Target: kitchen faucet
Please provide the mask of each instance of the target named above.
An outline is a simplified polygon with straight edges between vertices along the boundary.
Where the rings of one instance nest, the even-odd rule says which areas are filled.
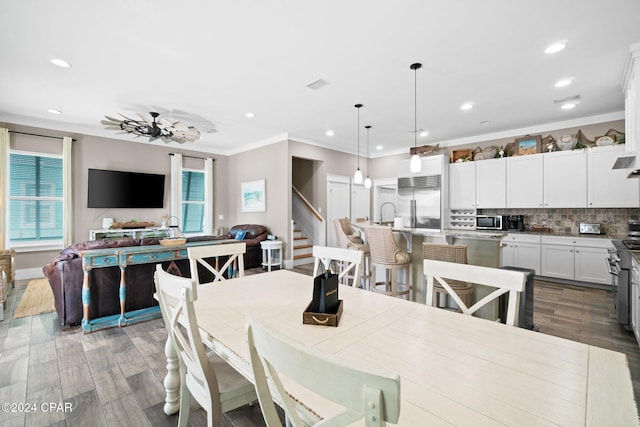
[[[382,215],[383,208],[384,206],[389,204],[389,205],[393,206],[394,210],[394,219],[397,215],[397,210],[395,204],[391,202],[385,202],[381,204],[380,209],[380,224],[382,225],[383,220]]]

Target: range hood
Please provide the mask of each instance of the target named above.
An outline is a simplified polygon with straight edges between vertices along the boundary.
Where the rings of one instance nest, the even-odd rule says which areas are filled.
[[[625,169],[629,168],[634,167],[636,159],[636,153],[632,151],[628,151],[620,154],[617,158],[612,168],[613,169]]]

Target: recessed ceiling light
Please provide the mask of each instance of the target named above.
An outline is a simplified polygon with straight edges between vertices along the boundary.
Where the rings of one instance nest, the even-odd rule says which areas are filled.
[[[561,106],[561,108],[565,110],[572,109],[576,107],[576,104],[574,103],[567,103]]]
[[[555,87],[559,88],[562,87],[568,86],[573,83],[571,79],[563,79],[561,80],[560,80],[555,83]]]
[[[460,106],[461,111],[462,110],[469,110],[473,108],[473,104],[471,103],[466,103]]]
[[[249,118],[253,118],[256,116],[253,113],[249,112],[248,111],[245,115],[245,117]]]
[[[566,42],[564,41],[560,41],[550,45],[546,48],[544,52],[547,54],[550,54],[558,52],[562,50],[566,47]]]
[[[429,134],[430,133],[426,130],[420,130],[419,136],[422,137],[427,137]]]
[[[376,148],[376,150],[382,150],[383,148],[383,146],[382,145],[378,145],[374,148]]]
[[[332,130],[327,130],[325,133],[326,136],[334,136],[334,131]]]
[[[51,63],[59,67],[66,68],[70,68],[71,66],[71,64],[64,60],[55,58],[50,60]]]
[[[59,110],[53,109],[48,109],[47,111],[52,114],[54,114],[59,115],[63,113]]]

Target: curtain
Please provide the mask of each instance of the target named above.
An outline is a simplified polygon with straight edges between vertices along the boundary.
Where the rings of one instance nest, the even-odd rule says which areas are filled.
[[[214,234],[213,231],[214,218],[213,205],[213,158],[205,158],[204,163],[204,218],[203,231],[205,235],[210,235]]]
[[[63,210],[64,214],[63,233],[63,247],[69,247],[73,242],[73,198],[72,165],[72,137],[63,137]]]
[[[5,128],[0,128],[0,250],[5,249],[5,242],[7,235],[7,222],[8,178],[8,170],[10,146],[9,130]]]
[[[182,155],[178,153],[171,153],[171,183],[170,206],[170,216],[175,217],[177,220],[170,218],[167,225],[176,225],[180,226],[182,223],[182,211],[181,207],[182,191]]]

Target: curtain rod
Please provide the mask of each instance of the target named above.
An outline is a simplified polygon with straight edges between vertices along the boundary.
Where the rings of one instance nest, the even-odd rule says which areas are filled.
[[[204,157],[199,157],[186,155],[182,154],[182,157],[197,159],[207,159]],[[180,153],[170,153],[167,155],[172,156]],[[214,160],[216,159],[212,158],[211,157],[212,161],[216,161]]]
[[[64,138],[62,137],[57,137],[45,135],[36,134],[32,133],[21,132],[17,131],[13,131],[9,130],[9,133],[25,135],[54,139],[58,139],[62,140]],[[76,142],[76,139],[72,139],[72,141]]]

